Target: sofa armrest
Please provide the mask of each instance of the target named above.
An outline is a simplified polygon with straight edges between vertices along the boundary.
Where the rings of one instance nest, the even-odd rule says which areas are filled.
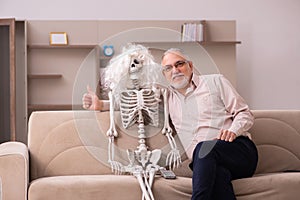
[[[2,184],[2,199],[7,200],[24,200],[27,198],[28,178],[29,173],[28,168],[29,168],[28,153],[28,149],[26,145],[22,143],[18,142],[5,142],[0,145],[0,176]]]

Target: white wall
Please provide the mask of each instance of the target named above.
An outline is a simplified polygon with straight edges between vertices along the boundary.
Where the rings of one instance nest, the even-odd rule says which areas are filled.
[[[242,44],[238,46],[237,58],[238,78],[238,90],[250,105],[252,109],[300,109],[300,93],[298,88],[300,84],[300,21],[300,0],[250,0],[246,1],[236,0],[185,0],[181,1],[171,0],[127,0],[122,1],[116,0],[95,0],[77,1],[69,0],[65,1],[59,0],[44,1],[38,0],[0,0],[0,17],[14,17],[18,19],[105,19],[161,20],[194,19],[237,20],[237,39],[242,41]]]

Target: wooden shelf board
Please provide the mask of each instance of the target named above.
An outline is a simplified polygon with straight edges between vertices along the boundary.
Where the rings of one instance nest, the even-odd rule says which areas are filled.
[[[160,44],[169,43],[198,43],[202,45],[232,45],[241,44],[241,41],[183,41],[185,42],[180,41],[176,41],[172,42],[168,41],[169,42],[140,42],[140,44],[157,44],[162,43]],[[138,41],[137,43],[139,43]]]
[[[74,108],[78,109],[82,109],[82,105],[63,104],[28,104],[28,109],[31,110],[72,110]]]
[[[67,45],[53,46],[45,44],[34,44],[32,45],[28,45],[28,48],[31,49],[91,49],[96,47],[98,45],[85,44],[71,45]]]
[[[31,49],[91,49],[96,47],[98,45],[75,45],[57,46],[44,45],[40,44],[42,45],[28,45],[28,48]],[[241,41],[201,41],[200,44],[205,45],[226,45],[241,44]]]
[[[62,74],[29,74],[26,76],[30,79],[57,79],[62,78]]]
[[[241,44],[241,41],[203,41],[199,42],[201,45],[230,45]]]

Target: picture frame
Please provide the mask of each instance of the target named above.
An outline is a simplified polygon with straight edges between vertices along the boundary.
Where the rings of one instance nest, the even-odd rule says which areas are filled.
[[[65,32],[50,32],[50,45],[57,46],[68,45],[68,40],[67,33]]]

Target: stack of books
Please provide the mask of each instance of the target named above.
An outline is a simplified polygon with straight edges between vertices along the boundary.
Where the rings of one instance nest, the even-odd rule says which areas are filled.
[[[182,25],[181,40],[182,42],[191,41],[203,41],[203,24],[199,23],[186,23]]]

